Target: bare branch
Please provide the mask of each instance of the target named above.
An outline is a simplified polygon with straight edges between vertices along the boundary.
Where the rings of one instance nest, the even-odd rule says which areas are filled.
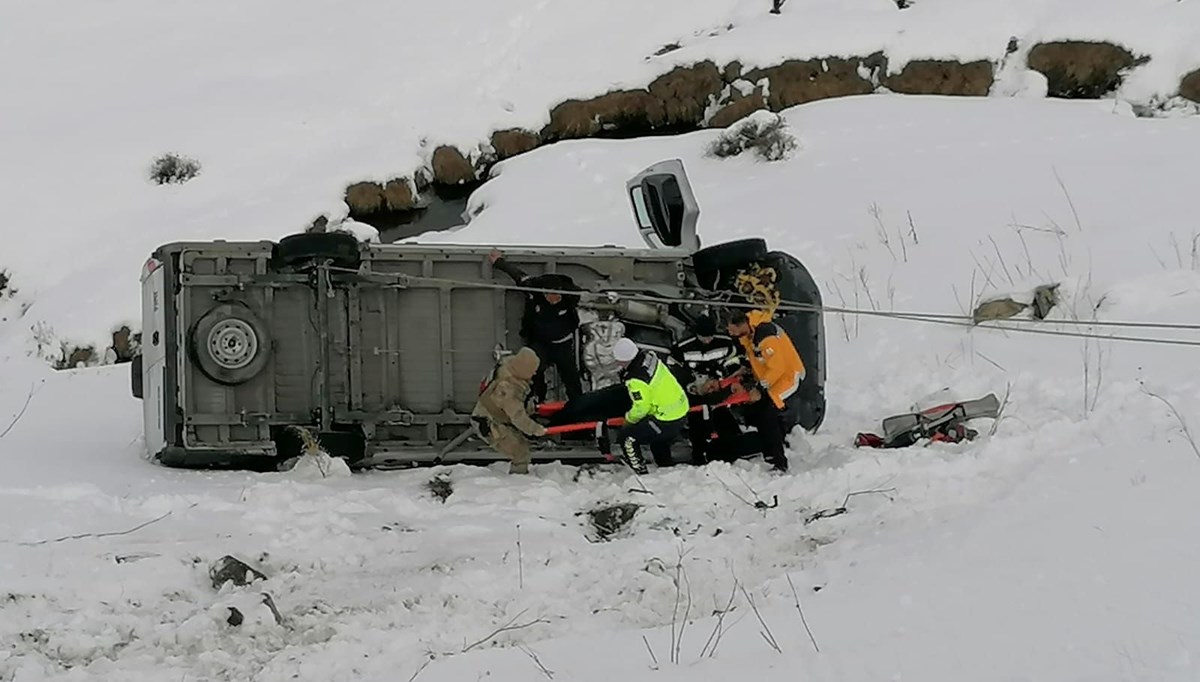
[[[427,656],[425,661],[421,664],[409,679],[408,682],[414,682],[419,675],[430,665],[433,660],[433,656]]]
[[[516,543],[518,559],[518,567],[519,589],[523,590],[523,558],[521,540],[520,524],[516,524]]]
[[[766,503],[761,498],[753,487],[739,474],[735,470],[734,474],[735,476],[751,494],[755,500],[754,506],[759,509],[767,508]]]
[[[702,658],[707,654],[710,658],[714,655],[722,633],[725,616],[732,610],[733,605],[739,585],[735,576],[729,598],[725,608],[716,612],[717,620],[713,630],[701,651],[700,656]]]
[[[872,203],[867,212],[875,219],[878,230],[878,236],[881,242],[896,262],[896,255],[891,246],[887,230],[882,220],[881,210],[877,203]]]
[[[1025,224],[1015,223],[1010,223],[1010,226],[1019,231],[1026,230],[1056,234],[1060,234],[1060,228],[1054,227],[1039,227]]]
[[[504,625],[498,628],[487,636],[468,646],[464,647],[461,653],[465,653],[492,640],[494,638],[503,633],[515,631],[541,624],[550,622],[544,619],[537,619],[521,624],[514,624],[528,610],[526,609],[520,612]]]
[[[1095,390],[1093,394],[1091,408],[1094,412],[1097,406],[1100,393],[1102,389],[1104,378],[1104,360],[1105,354],[1104,347],[1102,342],[1097,342],[1096,359],[1096,367],[1095,371],[1096,379]]]
[[[671,625],[671,641],[669,651],[669,659],[671,663],[678,664],[677,654],[679,646],[677,630],[678,612],[679,604],[681,600],[682,588],[681,574],[682,572],[682,552],[675,567],[676,573],[674,580],[675,588],[675,597],[672,614]]]
[[[527,655],[533,662],[545,677],[552,680],[554,677],[554,673],[548,669],[546,667],[540,660],[536,653],[532,649],[522,645],[518,645],[517,648]]]
[[[852,280],[854,285],[854,308],[856,309],[860,308],[859,283],[857,280]],[[860,332],[860,322],[863,316],[859,315],[853,315],[854,335],[856,340]],[[851,264],[853,269],[857,272],[858,268],[856,261],[852,253],[851,256]]]
[[[0,439],[1,439],[8,435],[25,414],[31,402],[32,398],[35,393],[35,384],[31,384],[30,390],[22,407],[9,424],[3,431],[0,431]]]
[[[1173,403],[1169,400],[1149,390],[1142,383],[1141,390],[1149,396],[1158,400],[1165,404],[1179,423],[1183,433],[1197,457],[1200,458],[1200,446],[1198,446],[1192,434],[1186,421]]]
[[[1069,206],[1078,231],[1082,233],[1082,227],[1080,219],[1072,198],[1064,182],[1055,167],[1051,167],[1058,184],[1062,190],[1065,196]]]
[[[1022,231],[1013,226],[1014,230],[1020,241],[1027,261],[1027,276],[1033,276],[1037,274],[1035,267],[1033,266],[1031,254],[1026,240]]]
[[[964,317],[969,315],[970,311],[963,304],[962,300],[955,284],[951,283],[951,288],[955,298],[956,302],[960,306],[960,311]]]
[[[795,599],[795,604],[807,633],[813,645],[816,652],[820,654],[820,650],[816,640],[807,622],[801,606],[797,591],[791,579],[790,574],[784,574]]]
[[[866,267],[865,266],[859,269],[859,278],[863,286],[865,294],[873,310],[878,312],[879,308],[871,293]]]
[[[911,211],[907,211],[907,216],[910,227],[910,233],[914,241],[915,246],[919,244],[919,240],[914,220],[912,216]]]
[[[86,533],[30,542],[24,542],[2,541],[8,544],[17,544],[21,546],[36,546],[80,539],[110,537],[129,535],[165,519],[173,514],[173,511],[169,511],[158,517],[140,524],[132,528],[123,531],[95,533]],[[190,509],[194,507],[199,503],[194,503],[187,508]]]
[[[995,265],[989,261],[989,263],[992,267],[985,270],[982,264],[972,250],[968,250],[979,271],[984,277],[985,281],[994,291],[999,289],[991,279],[991,273],[995,271]]]
[[[845,507],[851,498],[856,496],[872,494],[878,494],[884,496],[891,502],[893,498],[886,494],[890,492],[896,492],[896,487],[890,487],[888,488],[884,488],[865,490],[848,493],[845,498],[842,506]]]
[[[782,651],[774,637],[769,627],[765,622],[753,599],[743,586],[740,586],[743,595],[751,607],[755,615],[763,629],[760,634],[770,647],[782,655]]]
[[[998,412],[997,417],[993,422],[989,434],[994,436],[1003,417],[1005,409],[1009,402],[1012,386],[1011,382],[1006,384],[1006,391]]]
[[[1086,419],[1089,413],[1089,396],[1090,374],[1090,338],[1084,338],[1082,345],[1083,377],[1083,415]]]
[[[991,243],[1006,277],[1009,281],[1011,286],[1015,286],[1015,282],[1011,274],[1008,269],[997,243],[993,237],[989,235],[989,240]]]
[[[970,317],[973,312],[978,298],[976,294],[976,283],[978,270],[973,269],[970,285],[969,294],[969,299],[970,305],[967,311],[966,315]]]
[[[1059,261],[1065,277],[1069,277],[1070,273],[1070,269],[1071,259],[1066,247],[1065,238],[1066,233],[1056,226],[1057,232],[1055,232],[1055,237],[1059,247]]]
[[[676,608],[673,612],[672,623],[673,640],[672,655],[674,664],[680,664],[680,651],[684,634],[686,629],[692,606],[692,594],[688,577],[682,563],[686,553],[681,550],[676,568]],[[675,636],[676,613],[680,598],[681,584],[686,586],[686,602],[682,620],[679,624],[678,636]]]
[[[642,638],[648,652],[651,658],[653,664],[652,669],[657,670],[659,667],[659,663],[645,635],[643,635]]]
[[[838,313],[838,317],[843,330],[844,337],[847,342],[851,341],[850,332],[845,313]],[[847,304],[846,300],[836,280],[837,279],[831,281],[832,286],[839,299],[842,307],[845,308]]]
[[[1001,371],[1007,371],[1005,368],[993,360],[983,353],[975,349],[974,353]]]
[[[724,482],[722,478],[714,473],[709,472],[727,492],[738,500],[750,507],[755,507],[755,505],[732,489],[728,484]]]
[[[840,506],[830,509],[822,509],[815,512],[807,517],[804,522],[807,525],[817,520],[838,516],[848,513],[848,503],[851,498],[859,495],[876,494],[881,494],[891,501],[893,498],[886,494],[890,492],[896,492],[894,487],[883,488],[851,492],[846,495],[843,502]]]

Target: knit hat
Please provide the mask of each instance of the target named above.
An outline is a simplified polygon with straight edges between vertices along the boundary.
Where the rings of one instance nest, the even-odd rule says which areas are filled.
[[[508,359],[506,363],[512,375],[518,379],[527,380],[531,379],[537,371],[540,364],[540,360],[536,353],[530,348],[523,347],[515,355]]]
[[[613,347],[613,354],[615,359],[619,362],[629,363],[637,356],[639,350],[638,346],[632,340],[623,337],[616,342]]]
[[[716,323],[710,315],[706,314],[702,314],[693,321],[692,330],[697,336],[704,337],[711,337],[716,335],[717,331]]]

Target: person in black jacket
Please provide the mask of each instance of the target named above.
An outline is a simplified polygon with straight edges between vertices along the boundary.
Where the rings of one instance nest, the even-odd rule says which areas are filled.
[[[711,316],[704,314],[695,319],[692,326],[693,335],[678,342],[671,348],[669,365],[686,389],[691,405],[705,405],[703,410],[689,413],[688,434],[692,449],[692,463],[701,465],[713,460],[731,460],[737,457],[734,446],[742,431],[730,407],[712,407],[729,397],[730,389],[720,389],[716,384],[722,379],[735,373],[741,367],[739,343],[729,336],[717,333],[717,324]],[[711,438],[714,431],[717,436],[716,442]]]
[[[580,322],[577,309],[580,296],[553,292],[582,291],[569,276],[555,273],[530,276],[516,266],[504,260],[501,251],[495,250],[487,258],[494,268],[507,274],[521,287],[552,290],[548,292],[525,291],[525,305],[520,332],[523,342],[535,351],[541,360],[537,374],[533,377],[532,393],[540,403],[546,399],[545,371],[549,366],[554,366],[570,400],[582,395],[582,389],[575,343],[575,334]]]

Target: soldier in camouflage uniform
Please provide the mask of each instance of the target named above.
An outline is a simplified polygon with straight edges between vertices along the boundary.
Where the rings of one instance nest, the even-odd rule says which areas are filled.
[[[539,437],[546,435],[546,429],[531,418],[526,409],[526,399],[530,391],[532,379],[537,372],[540,362],[536,353],[528,348],[522,348],[517,354],[505,360],[497,370],[496,375],[481,394],[472,414],[480,433],[495,450],[511,459],[510,473],[527,474],[530,460],[530,447],[526,436]]]

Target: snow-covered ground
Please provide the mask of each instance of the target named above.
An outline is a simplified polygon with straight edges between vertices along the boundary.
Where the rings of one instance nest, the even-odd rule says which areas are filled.
[[[1180,75],[1200,66],[1200,4],[1193,0],[919,0],[902,12],[885,0],[792,0],[774,17],[766,0],[614,0],[604,3],[253,2],[236,7],[146,0],[52,3],[12,0],[0,4],[0,265],[17,293],[0,296],[0,680],[535,680],[922,680],[1192,680],[1200,677],[1196,534],[1200,455],[1192,441],[1200,382],[1194,347],[1079,339],[866,317],[828,316],[830,412],[822,431],[795,447],[792,473],[773,477],[757,462],[652,472],[641,495],[623,470],[536,466],[531,478],[506,477],[503,466],[337,475],[184,472],[160,468],[142,459],[140,403],[130,398],[127,366],[54,373],[29,351],[55,355],[59,343],[106,345],[113,326],[137,322],[139,268],[153,247],[172,240],[280,238],[323,214],[341,217],[346,184],[407,175],[443,142],[471,151],[496,128],[540,128],[556,102],[646,83],[674,66],[702,59],[768,66],[784,59],[887,51],[893,70],[914,58],[1001,59],[1009,40],[1110,39],[1151,57],[1110,101],[865,97],[815,103],[785,113],[800,148],[786,163],[704,157],[715,131],[653,140],[565,142],[506,162],[472,200],[472,224],[424,242],[638,244],[622,189],[626,178],[656,160],[683,158],[702,206],[701,233],[707,243],[758,234],[805,260],[832,306],[965,314],[982,298],[1060,282],[1064,302],[1043,329],[1195,341],[1195,330],[1071,326],[1063,319],[1195,323],[1200,316],[1200,225],[1195,200],[1200,118],[1135,119],[1128,103],[1172,94]],[[849,447],[855,433],[945,387],[962,396],[1009,395],[1004,420],[972,445],[866,452]],[[585,512],[618,501],[644,504],[629,529],[608,542],[594,542]],[[151,186],[145,176],[151,159],[170,150],[199,159],[201,176],[182,186]],[[212,590],[207,567],[226,553],[239,556],[269,576],[251,588]],[[1003,71],[995,94],[1037,94],[1036,79],[1016,68]],[[442,504],[425,487],[434,474],[447,474],[455,492]],[[846,504],[848,513],[807,522],[817,512]],[[238,628],[226,624],[231,605],[246,617]],[[260,603],[269,592],[283,624]]]
[[[1153,59],[1133,72],[1119,95],[1137,102],[1173,95],[1182,75],[1200,66],[1200,3],[1167,0],[920,0],[902,12],[889,0],[793,0],[778,17],[768,13],[769,0],[617,0],[567,3],[542,0],[401,3],[265,0],[233,7],[157,0],[48,3],[31,0],[0,3],[0,87],[5,103],[0,121],[1,270],[9,271],[19,292],[12,305],[0,304],[0,347],[56,354],[60,343],[107,347],[111,330],[138,322],[137,275],[150,250],[165,242],[190,239],[274,239],[302,229],[320,215],[344,216],[343,189],[352,182],[410,176],[444,142],[474,154],[494,130],[516,127],[540,130],[552,106],[570,97],[593,97],[614,88],[641,87],[675,66],[705,59],[768,66],[790,59],[886,52],[893,70],[914,58],[1002,59],[1011,36],[1025,46],[1051,39],[1113,40]],[[154,186],[145,178],[152,159],[169,151],[196,158],[202,165],[201,176],[182,186]],[[998,92],[1021,91],[1027,75],[1019,66],[1003,75]],[[654,57],[667,44],[680,48]]]
[[[31,358],[7,361],[0,399],[0,434],[33,396],[0,447],[0,680],[255,680],[332,679],[513,682],[550,676],[557,680],[1006,680],[1195,680],[1200,636],[1196,496],[1200,458],[1190,441],[1200,387],[1194,347],[1123,343],[831,315],[828,319],[830,414],[822,430],[794,448],[792,473],[774,477],[758,462],[652,472],[641,495],[625,471],[541,465],[527,478],[506,476],[503,465],[333,476],[188,472],[162,469],[141,459],[140,405],[130,397],[125,366],[53,373]],[[1200,154],[1200,119],[1145,120],[1111,103],[923,98],[857,98],[816,103],[786,113],[801,146],[791,160],[774,164],[702,156],[714,132],[645,141],[570,142],[514,159],[472,201],[485,207],[467,229],[438,239],[492,243],[637,241],[621,191],[625,178],[654,160],[684,158],[702,206],[701,229],[706,242],[759,234],[804,259],[836,306],[959,313],[985,294],[1027,294],[1034,285],[1061,281],[1064,300],[1056,318],[1195,323],[1200,306],[1193,171]],[[1009,395],[1003,420],[974,444],[882,451],[852,449],[853,434],[945,387],[962,396]],[[644,504],[629,529],[608,542],[594,542],[585,512],[617,501]],[[265,583],[217,592],[208,583],[208,565],[232,553],[268,574]],[[1097,327],[1086,331],[1189,340],[1196,332]],[[425,486],[438,473],[448,474],[455,492],[442,504]],[[814,513],[844,505],[848,513],[808,522]],[[272,594],[282,625],[261,604],[261,592]],[[245,613],[245,624],[228,626],[229,605]]]

